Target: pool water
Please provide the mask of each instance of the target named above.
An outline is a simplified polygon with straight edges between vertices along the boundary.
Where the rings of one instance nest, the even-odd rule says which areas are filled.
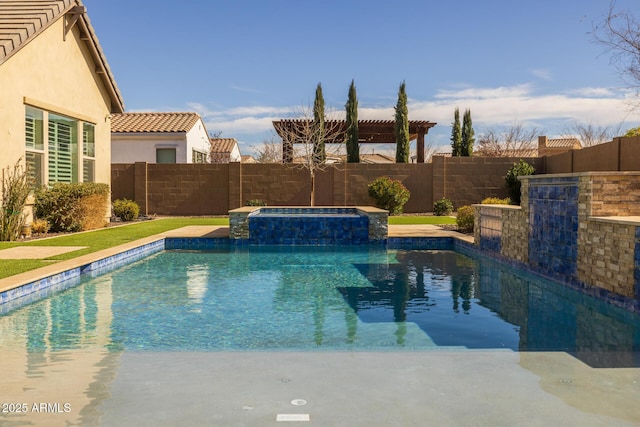
[[[472,258],[453,251],[411,250],[388,250],[380,246],[308,247],[261,246],[223,248],[215,251],[164,251],[96,278],[85,278],[80,285],[0,316],[0,349],[26,349],[33,352],[78,349],[122,351],[323,350],[452,350],[493,349],[520,351],[565,351],[594,367],[640,367],[640,319],[636,315],[558,285],[519,273],[489,260]]]

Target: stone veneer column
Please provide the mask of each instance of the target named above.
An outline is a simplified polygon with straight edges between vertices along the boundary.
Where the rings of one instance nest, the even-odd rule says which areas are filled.
[[[369,221],[369,242],[379,242],[387,240],[388,235],[388,211],[380,210],[380,212],[367,212],[368,217]]]
[[[231,210],[229,212],[229,221],[230,225],[229,232],[229,238],[237,240],[242,239],[249,239],[249,232],[248,215],[254,211],[259,210],[261,207],[242,207],[237,209]]]

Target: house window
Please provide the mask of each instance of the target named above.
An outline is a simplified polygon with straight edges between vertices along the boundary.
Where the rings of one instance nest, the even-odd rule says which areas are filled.
[[[43,111],[30,107],[26,107],[25,122],[25,137],[26,149],[25,156],[27,173],[33,185],[37,187],[42,187],[44,180],[44,170],[43,166],[45,153],[44,146],[43,123]]]
[[[156,148],[156,163],[176,163],[176,148]]]
[[[77,134],[78,124],[76,120],[66,117],[50,113],[48,119],[48,180],[49,184],[60,182],[67,183],[78,182],[78,138]]]
[[[193,149],[192,152],[192,163],[206,163],[206,153]]]
[[[82,169],[82,181],[91,182],[95,180],[95,126],[73,118],[26,106],[25,111],[25,156],[28,174],[36,188],[46,183],[50,185],[57,182],[71,183],[80,181],[79,173]],[[80,145],[82,146],[82,153],[78,153]]]
[[[95,182],[95,126],[89,123],[83,123],[83,182]]]

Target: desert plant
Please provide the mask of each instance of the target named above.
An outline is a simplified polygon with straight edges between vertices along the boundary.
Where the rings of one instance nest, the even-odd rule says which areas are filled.
[[[51,188],[37,190],[35,200],[35,217],[46,220],[50,225],[50,230],[56,232],[81,231],[90,228],[90,224],[104,224],[106,216],[109,188],[108,184],[92,183],[56,183]]]
[[[26,221],[24,210],[26,202],[31,190],[30,180],[27,173],[21,165],[20,160],[12,167],[8,167],[2,170],[2,198],[0,202],[0,241],[12,241],[17,240]]]
[[[450,216],[453,211],[453,205],[452,201],[444,197],[434,203],[433,211],[436,216]]]
[[[34,219],[34,220],[31,225],[31,229],[32,233],[37,234],[45,234],[49,232],[50,226],[48,222],[46,220],[42,219]]]
[[[134,201],[129,200],[125,198],[126,199],[118,199],[113,202],[113,214],[120,219],[125,222],[131,221],[139,217],[139,208],[138,204]]]
[[[368,185],[368,194],[374,201],[374,205],[379,208],[388,210],[392,216],[403,212],[403,207],[408,201],[410,197],[410,192],[400,181],[384,176],[376,179]]]
[[[521,159],[510,168],[505,177],[507,191],[514,204],[519,205],[521,200],[521,183],[517,176],[525,176],[534,174],[535,170],[533,166]]]
[[[264,201],[260,199],[250,199],[252,200],[247,200],[246,205],[247,206],[267,206],[267,203]]]
[[[487,197],[481,201],[481,204],[499,204],[510,205],[512,200],[508,197],[503,199],[495,197]]]
[[[457,211],[456,223],[459,231],[464,232],[472,232],[474,228],[474,209],[470,206],[461,206]]]

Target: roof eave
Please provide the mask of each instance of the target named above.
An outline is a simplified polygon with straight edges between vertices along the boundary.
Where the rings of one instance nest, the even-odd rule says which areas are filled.
[[[79,20],[82,32],[89,37],[84,41],[86,41],[92,53],[93,59],[96,64],[96,68],[95,72],[100,76],[108,92],[111,99],[111,113],[124,113],[125,109],[123,98],[117,86],[115,79],[100,45],[96,34],[85,11]],[[79,0],[77,4],[82,4]]]

